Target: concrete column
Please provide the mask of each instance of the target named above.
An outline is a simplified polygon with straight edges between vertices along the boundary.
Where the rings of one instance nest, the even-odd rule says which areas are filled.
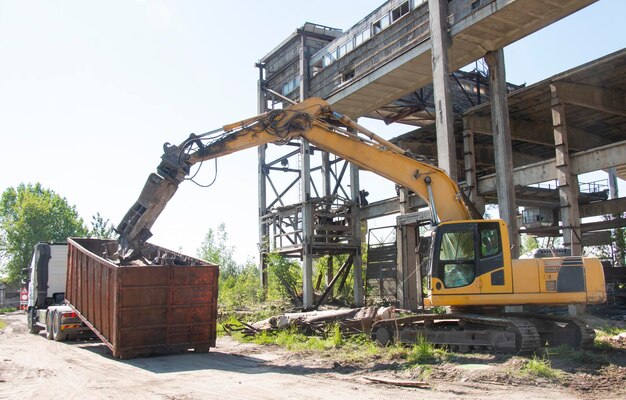
[[[309,61],[310,57],[307,45],[307,36],[301,33],[300,52],[299,62],[300,74],[300,101],[301,101],[309,97],[310,79],[310,66]]]
[[[615,199],[619,197],[618,186],[617,177],[617,173],[615,167],[612,167],[607,170],[608,174],[609,190],[609,198],[611,199]]]
[[[405,280],[407,275],[408,265],[406,246],[406,226],[399,223],[398,222],[396,230],[397,253],[396,288],[396,294],[399,305],[400,308],[409,309],[410,307],[408,303],[409,291]],[[404,187],[400,187],[398,195],[399,199],[399,210],[401,215],[406,214],[409,209],[408,190]]]
[[[258,146],[258,202],[259,252],[259,271],[263,288],[267,290],[268,285],[267,266],[265,255],[266,251],[269,251],[269,234],[268,227],[263,224],[262,218],[267,212],[267,198],[266,175],[265,160],[266,162],[266,145]],[[264,64],[255,64],[259,70],[258,89],[258,114],[263,114],[267,108],[267,101],[264,90]]]
[[[355,306],[359,307],[364,305],[364,284],[362,276],[362,252],[361,247],[362,243],[361,239],[360,196],[360,192],[359,167],[351,163],[350,164],[350,172],[351,198],[355,205],[352,209],[352,221],[355,252],[353,263],[354,287],[354,300]]]
[[[478,196],[477,186],[475,153],[474,140],[474,134],[473,130],[467,128],[467,119],[464,117],[463,122],[464,127],[463,132],[463,140],[464,162],[465,177],[466,187],[470,190],[469,197],[472,202],[478,211],[483,215],[485,208],[484,198]]]
[[[557,176],[559,191],[561,215],[563,231],[563,243],[565,247],[571,248],[572,255],[581,255],[582,250],[581,239],[580,219],[578,203],[579,191],[577,176],[571,172],[565,111],[564,104],[558,96],[558,86],[554,84],[550,85],[551,93],[551,98],[552,120],[554,130]]]
[[[416,310],[419,305],[421,297],[420,289],[421,287],[421,280],[416,251],[417,243],[416,229],[414,224],[398,224],[396,239],[398,248],[397,275],[397,288],[396,293],[400,308]],[[409,190],[401,186],[399,194],[400,214],[405,214],[409,212]]]
[[[301,167],[301,180],[302,214],[302,265],[303,287],[303,309],[309,309],[313,307],[313,260],[312,243],[313,229],[311,196],[310,173],[310,143],[306,140],[302,138],[301,151],[301,156],[302,160]]]
[[[398,245],[398,275],[397,295],[400,307],[406,309],[417,310],[421,299],[421,275],[418,266],[418,261],[416,252],[417,242],[416,225],[411,224],[409,225],[402,225],[398,227],[397,241]]]
[[[430,27],[432,62],[434,97],[436,116],[437,148],[438,166],[447,172],[456,183],[457,179],[456,151],[454,135],[452,99],[449,81],[448,52],[451,40],[448,33],[447,10],[447,0],[429,0]]]
[[[513,177],[512,149],[508,110],[504,56],[503,49],[487,53],[485,59],[489,68],[490,96],[496,175],[496,186],[500,218],[508,224],[511,249],[511,256],[516,259],[519,255],[519,238],[517,222],[517,208],[515,202],[515,193]]]

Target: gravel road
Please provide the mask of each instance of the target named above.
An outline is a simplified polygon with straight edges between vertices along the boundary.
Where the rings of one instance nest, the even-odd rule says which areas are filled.
[[[337,373],[331,365],[303,361],[298,365],[282,362],[280,354],[272,353],[260,346],[240,344],[228,338],[220,338],[216,349],[204,354],[184,354],[152,357],[120,361],[113,358],[105,345],[98,341],[81,341],[57,342],[46,340],[43,334],[33,335],[27,332],[26,317],[23,311],[0,315],[8,325],[0,334],[0,399],[15,399],[43,398],[52,399],[207,399],[212,398],[231,399],[391,399],[483,399],[487,398],[528,399],[576,398],[570,394],[551,388],[526,387],[515,390],[505,386],[466,383],[453,385],[443,382],[435,384],[429,389],[406,388],[368,383],[363,377],[365,373]]]

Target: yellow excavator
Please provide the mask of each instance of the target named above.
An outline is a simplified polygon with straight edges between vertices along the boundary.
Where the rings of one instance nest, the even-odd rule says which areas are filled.
[[[153,224],[194,164],[249,148],[272,143],[285,143],[300,137],[319,148],[340,157],[409,189],[422,198],[430,207],[432,223],[427,295],[424,300],[425,307],[450,306],[453,312],[446,314],[424,314],[377,322],[372,329],[372,336],[382,344],[395,340],[410,342],[421,336],[434,343],[461,349],[486,349],[504,352],[530,352],[542,345],[568,344],[578,348],[593,344],[595,332],[582,321],[572,317],[532,313],[504,313],[504,306],[546,306],[602,303],[606,301],[604,277],[600,261],[592,258],[574,257],[534,259],[512,259],[507,225],[501,220],[485,220],[473,217],[471,205],[467,202],[455,182],[442,170],[418,159],[409,152],[380,137],[343,115],[336,112],[322,99],[311,98],[286,108],[273,111],[225,126],[221,129],[201,135],[192,135],[177,146],[165,143],[162,160],[156,172],[150,175],[137,201],[116,228],[119,238],[121,259],[140,257]]]

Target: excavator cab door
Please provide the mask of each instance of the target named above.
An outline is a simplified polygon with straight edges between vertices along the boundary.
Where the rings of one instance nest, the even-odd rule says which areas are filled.
[[[487,293],[502,293],[510,291],[510,265],[506,269],[505,260],[508,249],[503,245],[503,241],[507,236],[502,234],[503,225],[498,221],[464,221],[443,223],[437,227],[434,234],[431,259],[432,263],[432,282],[431,287],[433,295],[453,294],[463,295]]]

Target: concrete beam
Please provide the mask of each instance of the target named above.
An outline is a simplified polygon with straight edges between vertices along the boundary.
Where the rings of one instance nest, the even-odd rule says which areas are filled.
[[[551,123],[534,121],[520,120],[510,118],[511,139],[543,145],[554,147],[553,127]],[[570,150],[583,150],[612,143],[610,140],[584,131],[573,127],[568,127],[568,132],[570,132]],[[491,122],[491,118],[483,116],[470,116],[463,118],[467,121],[465,127],[477,133],[488,135],[493,135],[493,131]]]
[[[565,103],[579,106],[599,111],[622,116],[626,116],[626,93],[620,90],[604,88],[594,86],[575,83],[563,82],[558,81],[551,84],[556,88],[559,98]]]
[[[413,153],[431,159],[436,158],[436,145],[433,143],[426,143],[415,140],[401,140],[395,143],[404,149],[410,150]],[[492,144],[482,144],[478,147],[474,146],[473,154],[476,161],[481,164],[486,164],[495,165],[494,149]],[[513,150],[513,162],[514,166],[520,165],[524,165],[541,161],[543,160],[542,158],[526,152],[521,152]],[[464,144],[458,143],[456,147],[457,154],[462,154],[466,155],[465,142],[464,138]]]
[[[611,232],[607,230],[608,231],[602,231],[588,232],[583,234],[582,241],[583,246],[587,247],[588,246],[594,246],[611,245],[613,242]]]
[[[580,214],[582,218],[620,213],[626,212],[626,198],[621,198],[591,203],[580,206]],[[375,202],[369,204],[361,209],[361,218],[364,220],[382,217],[399,213],[400,208],[400,204],[397,197],[393,197]],[[554,207],[558,205],[554,200],[524,200],[523,194],[516,194],[516,203],[521,206],[538,207]],[[409,209],[417,209],[426,207],[426,203],[416,196],[409,196]]]
[[[604,221],[600,221],[588,223],[581,224],[581,230],[584,232],[597,231],[609,229],[614,229],[621,228],[626,226],[626,219],[615,219]]]
[[[577,175],[626,164],[626,141],[611,144],[576,153],[570,155],[571,171]],[[526,186],[556,179],[556,175],[555,158],[541,162],[514,168],[514,177],[513,182],[515,186]],[[478,179],[478,183],[479,195],[484,195],[490,193],[495,192],[495,175],[492,174]]]
[[[582,205],[579,208],[581,218],[607,215],[618,214],[626,212],[626,198],[619,198],[603,201]]]
[[[361,219],[364,220],[386,216],[399,213],[400,209],[400,203],[398,197],[391,198],[371,203],[368,205],[361,208]],[[426,207],[428,205],[417,196],[409,196],[408,199],[409,209],[414,209]]]

